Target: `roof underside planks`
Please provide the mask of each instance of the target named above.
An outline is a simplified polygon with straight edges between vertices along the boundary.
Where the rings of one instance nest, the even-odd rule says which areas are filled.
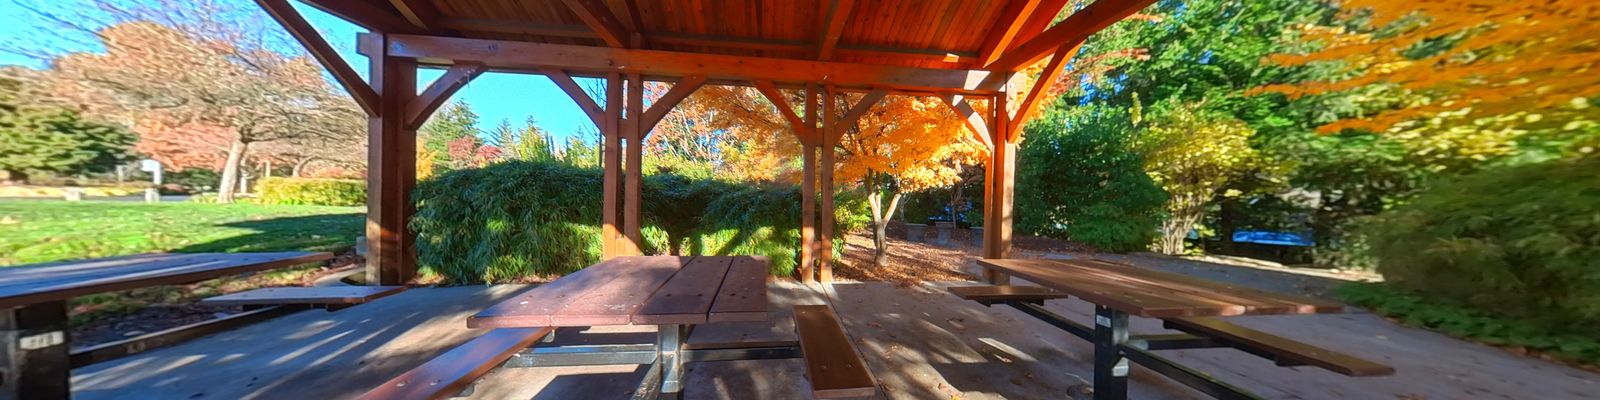
[[[1041,35],[1044,26],[1069,2],[1060,0],[649,0],[303,0],[312,5],[372,29],[389,33],[551,44],[655,50],[686,53],[832,61],[840,63],[963,70],[982,69],[1012,49],[1058,48],[1047,45],[1064,35]],[[1081,30],[1096,31],[1148,4],[1153,0],[1099,0],[1085,10],[1098,11],[1069,20]],[[1042,56],[1011,58],[1036,60]],[[1021,68],[1007,65],[1006,71]]]

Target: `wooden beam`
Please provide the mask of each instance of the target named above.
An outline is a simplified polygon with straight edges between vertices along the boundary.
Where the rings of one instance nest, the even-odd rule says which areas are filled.
[[[819,60],[830,60],[833,55],[845,23],[851,13],[855,0],[828,0],[824,6],[819,34],[816,44],[815,58]]]
[[[975,141],[982,144],[987,148],[992,150],[995,146],[990,136],[988,123],[980,113],[976,112],[965,96],[953,94],[945,94],[940,97],[944,104],[960,117],[973,135]]]
[[[542,72],[578,104],[581,110],[585,112],[598,129],[604,133],[608,110],[599,106],[575,81],[571,76],[564,71],[557,69],[551,69]]]
[[[1006,53],[995,61],[983,67],[995,71],[1015,71],[1027,66],[1065,45],[1079,42],[1153,3],[1156,0],[1099,0],[1079,10],[1058,24]]]
[[[305,19],[284,0],[257,0],[258,4],[298,41],[322,66],[326,68],[340,85],[349,93],[368,116],[378,116],[378,95],[368,83],[337,55],[335,51]]]
[[[814,268],[818,246],[816,239],[816,187],[818,146],[813,138],[816,129],[817,115],[817,89],[815,84],[807,84],[805,88],[804,127],[796,127],[796,134],[802,145],[802,153],[801,206],[802,210],[801,229],[800,265],[796,269],[798,280],[802,283],[811,283],[814,279]]]
[[[1042,103],[1057,80],[1057,76],[1062,72],[1066,65],[1066,61],[1076,54],[1082,42],[1078,42],[1069,45],[1065,45],[1057,51],[1035,81],[1031,89],[1026,95],[1016,111],[1009,119],[1007,137],[1009,141],[1017,141],[1020,137],[1022,127]]]
[[[700,46],[723,49],[754,50],[790,52],[809,55],[816,49],[814,43],[807,41],[669,32],[654,32],[647,36],[641,36],[643,43],[654,47],[662,45]],[[520,34],[584,39],[600,39],[599,35],[585,25],[577,24],[557,24],[517,21],[463,18],[442,18],[439,23],[441,28],[459,31]],[[852,55],[870,57],[879,57],[908,62],[926,62],[930,61],[948,63],[953,66],[977,63],[979,52],[966,51],[865,45],[836,45],[835,50],[836,55]]]
[[[1012,237],[1013,200],[1017,143],[1006,139],[1004,132],[1008,131],[1009,118],[1007,114],[1006,97],[1002,95],[993,97],[991,110],[994,122],[990,130],[994,146],[990,153],[986,168],[985,191],[985,235],[982,252],[983,258],[1002,259],[1009,257]],[[984,280],[991,284],[1002,285],[1009,283],[1009,277],[992,269],[984,269]]]
[[[411,24],[405,17],[396,14],[390,9],[366,0],[301,0],[308,5],[375,32],[417,34],[426,32]]]
[[[623,137],[626,141],[626,151],[624,155],[624,168],[622,214],[622,225],[625,248],[628,255],[640,255],[642,243],[641,203],[643,138],[645,129],[640,124],[644,108],[643,103],[643,79],[641,75],[635,73],[626,75],[625,118],[621,120]]]
[[[565,5],[587,25],[596,32],[608,46],[618,48],[629,48],[632,34],[610,10],[601,0],[562,0]]]
[[[821,111],[823,123],[821,138],[818,171],[819,216],[817,238],[819,248],[817,252],[818,263],[817,274],[819,283],[832,283],[833,241],[836,214],[835,209],[833,178],[835,166],[836,131],[842,130],[837,120],[837,94],[832,87],[824,86]]]
[[[646,137],[653,129],[674,107],[704,84],[706,80],[704,76],[692,75],[679,81],[666,93],[652,103],[647,111],[643,113],[640,123],[642,137]]]
[[[602,242],[603,260],[626,254],[621,239],[620,213],[621,177],[622,172],[621,125],[623,102],[623,82],[621,74],[613,73],[606,76],[605,109],[600,127],[603,137],[602,168],[603,172],[602,229]]]
[[[1007,5],[998,21],[990,27],[983,43],[979,57],[980,65],[987,65],[999,57],[1019,34],[1028,21],[1039,9],[1044,0],[1012,0]]]
[[[792,129],[798,137],[800,137],[802,143],[811,143],[808,137],[809,133],[804,121],[797,115],[794,112],[788,101],[778,88],[770,82],[766,81],[756,81],[755,86],[758,91],[771,102],[772,102],[777,109],[779,114],[789,122]]]
[[[405,108],[414,96],[416,67],[413,60],[386,56],[382,52],[382,36],[368,36],[361,45],[372,49],[369,74],[372,78],[379,111],[369,117],[368,134],[368,186],[366,235],[369,254],[366,260],[368,282],[381,285],[401,285],[410,280],[415,272],[414,234],[407,229],[407,223],[415,210],[409,196],[416,184],[416,132],[406,129],[404,122]]]
[[[1045,0],[1042,4],[1036,7],[1036,12],[1029,17],[1009,46],[1005,50],[1013,49],[1018,45],[1032,39],[1050,27],[1055,19],[1068,4],[1070,0]]]
[[[408,35],[390,35],[389,51],[397,56],[416,58],[422,63],[435,64],[441,60],[480,61],[495,69],[524,70],[562,69],[568,71],[602,74],[620,70],[637,71],[651,77],[678,78],[689,75],[704,75],[711,81],[771,81],[776,84],[803,84],[807,82],[827,82],[841,88],[883,88],[895,91],[924,93],[945,92],[984,95],[996,93],[1003,84],[1002,73],[979,70],[937,69],[755,57],[549,44],[524,42]]]
[[[834,143],[838,143],[842,135],[846,131],[846,127],[854,127],[861,116],[865,114],[871,107],[879,102],[888,94],[887,90],[877,89],[867,93],[856,104],[851,107],[837,123],[840,128],[830,133],[834,136],[830,139]]]
[[[472,63],[468,62],[452,66],[441,76],[433,82],[419,95],[408,104],[405,121],[407,128],[412,130],[419,129],[446,100],[472,80],[486,71],[486,67],[480,63]]]
[[[625,0],[624,5],[624,11],[627,15],[623,17],[628,24],[627,28],[631,34],[630,38],[633,42],[630,47],[636,48],[643,47],[645,39],[643,33],[645,30],[644,23],[636,0]]]
[[[424,30],[432,30],[437,28],[437,23],[440,13],[428,0],[389,0],[390,2],[408,22]]]

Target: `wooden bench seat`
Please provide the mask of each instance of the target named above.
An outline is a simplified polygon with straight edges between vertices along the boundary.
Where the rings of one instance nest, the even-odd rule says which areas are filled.
[[[494,329],[435,358],[363,394],[361,400],[427,400],[447,398],[459,393],[477,378],[499,366],[520,351],[527,348],[540,339],[555,332],[553,327],[538,328],[506,328]]]
[[[875,381],[837,317],[828,305],[800,305],[793,308],[802,356],[806,364],[807,375],[815,398],[869,397],[877,394]]]
[[[1010,301],[1022,301],[1043,304],[1044,300],[1069,298],[1067,294],[1047,288],[1032,286],[1002,285],[982,285],[978,286],[956,286],[948,288],[949,292],[960,298],[977,302],[987,305],[991,305],[995,303]]]
[[[1215,337],[1270,354],[1281,364],[1310,365],[1349,376],[1359,377],[1392,375],[1396,371],[1391,367],[1345,354],[1332,351],[1231,323],[1219,318],[1194,318],[1165,318],[1168,328],[1173,328],[1199,335]]]
[[[288,287],[264,288],[203,299],[200,304],[229,306],[240,305],[252,306],[261,305],[304,305],[338,307],[360,304],[379,298],[395,294],[405,290],[405,286],[327,286],[323,287]]]

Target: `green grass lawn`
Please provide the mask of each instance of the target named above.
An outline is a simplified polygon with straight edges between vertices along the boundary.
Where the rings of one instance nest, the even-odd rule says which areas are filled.
[[[22,200],[0,200],[0,266],[156,252],[257,252],[302,250],[335,251],[350,247],[363,230],[363,208],[356,207],[293,206],[234,204],[107,202],[77,202]]]

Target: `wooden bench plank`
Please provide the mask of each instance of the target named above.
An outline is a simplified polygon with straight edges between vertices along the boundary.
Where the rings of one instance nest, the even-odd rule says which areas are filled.
[[[0,308],[12,308],[30,304],[61,300],[99,293],[161,285],[190,283],[236,274],[280,268],[331,259],[334,255],[323,252],[280,252],[276,253],[227,253],[149,254],[100,259],[69,261],[5,268],[0,269]]]
[[[536,341],[554,332],[554,327],[537,328],[510,328],[494,329],[431,360],[363,394],[359,399],[366,400],[429,400],[447,398],[459,393],[476,378],[499,366],[518,352],[530,346]]]
[[[1012,285],[978,285],[976,286],[953,286],[948,288],[949,292],[962,299],[987,303],[1011,301],[1034,301],[1039,302],[1052,299],[1062,299],[1071,297],[1065,293],[1044,287]]]
[[[875,381],[833,311],[827,305],[801,305],[794,307],[796,330],[804,360],[807,366],[807,377],[811,382],[814,398],[864,397],[876,395]]]
[[[707,257],[703,256],[692,259],[661,286],[631,318],[633,324],[696,324],[705,323],[710,309],[732,261],[732,257]]]
[[[1315,366],[1349,376],[1381,376],[1394,374],[1395,370],[1391,367],[1341,353],[1325,349],[1238,325],[1216,318],[1168,318],[1167,320],[1183,330],[1199,334],[1213,336],[1265,351],[1289,361]]]
[[[207,305],[276,305],[293,304],[338,305],[360,304],[376,299],[399,293],[405,290],[405,286],[328,286],[324,287],[288,287],[264,288],[203,299],[199,303]]]
[[[767,280],[769,276],[770,265],[766,257],[756,256],[740,256],[734,257],[710,311],[708,322],[760,322],[768,320]]]

